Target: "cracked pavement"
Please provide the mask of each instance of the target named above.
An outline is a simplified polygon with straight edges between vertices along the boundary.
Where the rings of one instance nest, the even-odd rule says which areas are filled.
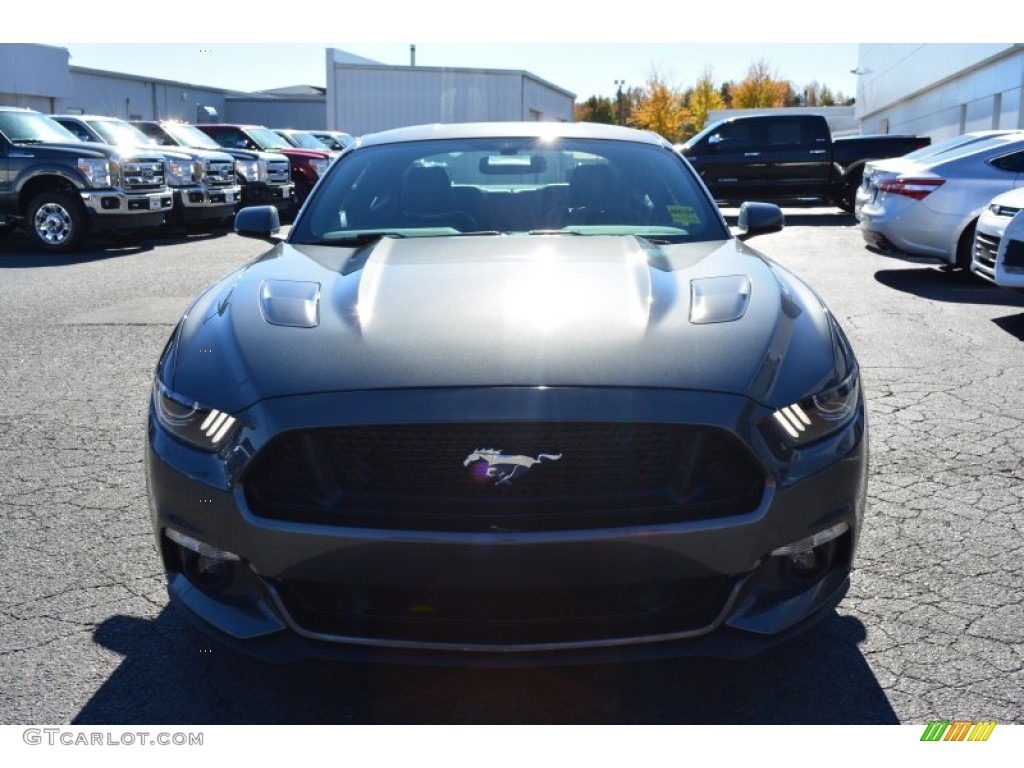
[[[939,717],[1024,723],[1024,530],[1024,298],[922,263],[881,256],[865,249],[853,219],[828,209],[789,209],[787,229],[749,243],[806,278],[825,298],[851,338],[861,363],[869,410],[871,457],[868,512],[850,593],[831,618],[790,645],[742,662],[688,660],[520,670],[458,670],[376,665],[265,665],[209,646],[170,608],[150,529],[143,466],[145,412],[153,366],[177,316],[203,286],[266,250],[263,243],[234,236],[161,237],[148,246],[92,250],[66,259],[29,254],[21,234],[0,238],[0,704],[0,723],[675,723],[922,723]]]

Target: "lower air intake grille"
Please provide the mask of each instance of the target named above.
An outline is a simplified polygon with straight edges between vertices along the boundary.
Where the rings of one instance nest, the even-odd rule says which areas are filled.
[[[325,634],[385,638],[409,641],[496,644],[516,644],[585,641],[696,630],[710,625],[721,611],[734,583],[729,577],[718,577],[633,585],[594,585],[582,588],[515,590],[419,589],[360,587],[297,581],[275,584],[291,617],[306,630]]]

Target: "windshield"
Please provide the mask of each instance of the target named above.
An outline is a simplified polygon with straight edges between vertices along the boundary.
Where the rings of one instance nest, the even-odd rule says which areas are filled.
[[[713,203],[677,154],[662,147],[637,142],[583,139],[475,138],[415,142],[365,147],[342,157],[321,183],[293,230],[290,242],[307,243],[346,242],[377,235],[416,236],[451,235],[469,232],[537,234],[592,234],[639,235],[665,242],[725,239],[729,236]]]
[[[345,149],[354,143],[354,138],[348,134],[342,133],[328,133],[319,132],[311,134],[316,138],[328,149],[340,151]]]
[[[170,137],[180,145],[186,147],[212,149],[218,150],[222,148],[215,140],[193,125],[183,124],[163,124],[162,128]]]
[[[42,114],[31,112],[0,111],[0,131],[12,143],[54,142],[63,143],[80,143],[79,139],[57,122]]]
[[[310,134],[297,131],[286,133],[287,138],[291,140],[297,147],[324,151],[325,147],[317,138]]]
[[[263,150],[280,149],[289,149],[293,147],[283,138],[270,129],[258,127],[245,129],[246,134]]]
[[[91,120],[87,123],[100,135],[105,142],[112,145],[133,146],[147,146],[155,144],[153,140],[137,128],[126,122],[115,120]]]

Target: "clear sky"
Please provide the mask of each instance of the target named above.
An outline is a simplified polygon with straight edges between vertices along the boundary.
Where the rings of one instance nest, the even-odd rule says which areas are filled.
[[[555,0],[329,0],[306,0],[299,4],[268,0],[225,8],[199,0],[174,0],[169,4],[108,0],[99,14],[96,4],[82,3],[54,5],[43,17],[32,3],[8,4],[4,11],[0,42],[39,42],[68,47],[74,65],[246,91],[300,84],[324,85],[326,47],[334,47],[397,66],[409,63],[409,44],[416,43],[418,65],[526,70],[584,98],[614,93],[616,79],[641,87],[653,67],[681,88],[691,86],[705,66],[711,66],[716,81],[741,80],[752,61],[764,58],[777,75],[798,87],[815,80],[848,95],[856,95],[857,43],[985,41],[1001,32],[986,14],[933,13],[918,4],[871,0],[836,6],[817,0],[698,0],[645,0],[641,3]]]
[[[712,44],[690,43],[503,43],[481,44],[410,39],[400,43],[369,43],[343,38],[318,42],[283,44],[259,44],[200,42],[190,44],[56,43],[70,49],[72,65],[125,72],[218,87],[248,91],[299,84],[325,85],[325,48],[332,47],[392,65],[407,65],[410,61],[410,44],[416,43],[416,64],[422,66],[486,68],[524,70],[575,93],[581,101],[591,95],[613,95],[616,80],[625,80],[627,86],[643,86],[651,69],[657,69],[670,81],[684,88],[693,84],[705,67],[711,67],[716,81],[741,80],[752,62],[763,58],[781,79],[791,80],[797,88],[815,80],[849,96],[856,95],[856,76],[849,71],[857,66],[856,43],[799,44],[757,43]]]

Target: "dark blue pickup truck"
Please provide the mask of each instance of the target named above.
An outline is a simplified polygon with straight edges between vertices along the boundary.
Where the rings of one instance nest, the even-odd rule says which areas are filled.
[[[104,144],[82,142],[49,117],[27,109],[0,106],[0,231],[22,225],[38,250],[51,253],[66,253],[79,249],[90,229],[105,230],[119,236],[129,236],[164,223],[166,214],[172,210],[173,195],[166,183],[165,157],[158,151],[145,148],[122,150]]]
[[[929,144],[929,137],[888,135],[833,138],[824,116],[809,114],[786,115],[767,114],[738,116],[713,123],[678,148],[697,171],[717,201],[727,203],[753,199],[779,202],[814,199],[826,201],[852,212],[856,191],[861,181],[864,165],[868,161],[901,156]]]

